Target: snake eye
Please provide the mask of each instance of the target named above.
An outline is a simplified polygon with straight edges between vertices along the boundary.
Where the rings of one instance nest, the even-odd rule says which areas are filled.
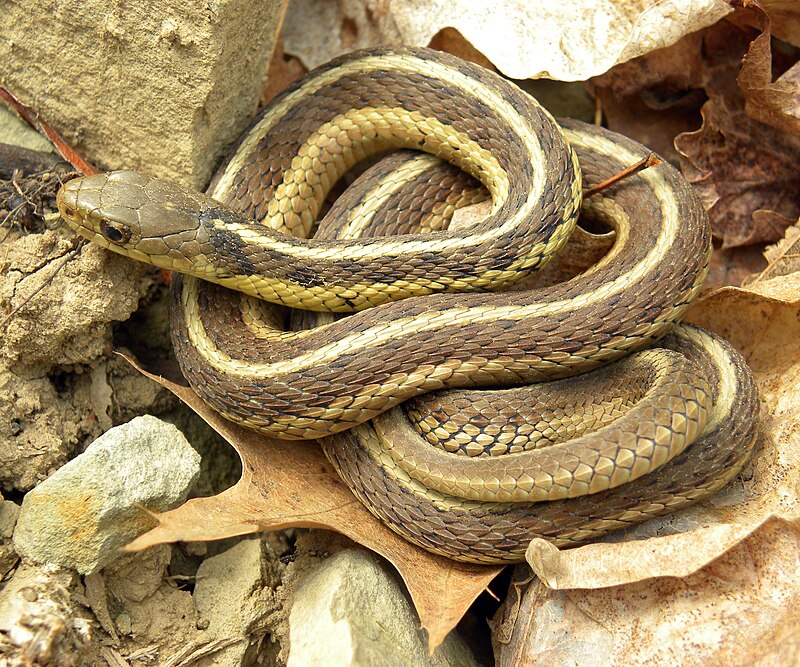
[[[106,219],[102,219],[100,222],[100,230],[103,236],[109,241],[116,244],[123,244],[130,240],[132,234],[131,230],[127,225]]]

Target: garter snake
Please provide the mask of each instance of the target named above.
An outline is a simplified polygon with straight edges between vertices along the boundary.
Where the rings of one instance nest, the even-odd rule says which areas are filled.
[[[696,372],[705,362],[667,372],[663,361],[651,362],[670,392],[665,404],[651,405],[646,429],[632,422],[613,445],[590,443],[533,473],[514,462],[486,477],[471,463],[476,473],[436,473],[410,485],[385,453],[370,455],[381,464],[356,483],[348,471],[356,464],[340,447],[360,434],[332,435],[364,423],[409,398],[444,388],[515,385],[564,377],[595,369],[652,344],[679,320],[701,287],[711,251],[707,218],[684,180],[668,165],[655,166],[583,205],[614,224],[618,239],[608,256],[591,270],[567,282],[538,290],[502,291],[547,263],[569,238],[581,209],[581,180],[596,184],[647,154],[640,145],[597,128],[566,122],[561,126],[520,90],[492,73],[448,55],[422,49],[385,48],[345,56],[319,68],[276,99],[245,134],[204,196],[134,172],[115,172],[73,180],[58,193],[60,214],[80,233],[114,251],[187,274],[174,282],[173,343],[185,376],[200,395],[227,418],[282,438],[325,438],[329,455],[361,497],[371,497],[376,476],[394,479],[421,504],[483,479],[464,506],[484,516],[483,501],[492,489],[500,502],[567,499],[586,493],[611,493],[679,455],[698,434],[705,433],[717,380],[705,380]],[[307,239],[329,191],[350,168],[367,157],[395,148],[416,148],[444,159],[479,180],[491,196],[492,210],[484,221],[458,229],[389,237]],[[411,173],[367,182],[338,227],[355,230],[395,209]],[[283,313],[264,301],[309,310],[354,313],[312,330],[282,332]],[[453,557],[472,559],[474,551],[460,539],[456,547],[425,545]],[[518,558],[520,549],[496,545],[478,560]],[[441,208],[455,207],[433,189]],[[394,528],[410,533],[400,522],[383,516]],[[428,462],[409,466],[431,472]],[[386,432],[388,416],[374,428]]]

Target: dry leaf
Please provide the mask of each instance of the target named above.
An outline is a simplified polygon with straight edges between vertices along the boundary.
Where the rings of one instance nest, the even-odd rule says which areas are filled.
[[[583,80],[604,72],[614,65],[673,43],[686,34],[710,25],[732,10],[724,0],[669,0],[653,3],[633,3],[617,0],[589,3],[584,0],[563,0],[557,3],[531,3],[524,0],[503,0],[493,3],[478,3],[462,0],[342,0],[320,3],[315,0],[292,0],[287,13],[284,36],[287,51],[298,57],[310,69],[350,50],[380,44],[428,45],[440,39],[439,46],[454,44],[457,51],[477,49],[504,75],[518,79],[545,77],[568,81]],[[456,31],[463,37],[463,41],[453,37]],[[450,31],[449,35],[440,36],[441,31]]]
[[[762,433],[750,474],[724,492],[691,509],[646,523],[614,538],[639,537],[639,541],[599,543],[561,552],[541,542],[532,545],[528,555],[542,582],[531,585],[514,604],[506,607],[506,617],[498,630],[497,665],[572,664],[707,664],[713,661],[723,664],[796,664],[800,624],[794,611],[800,600],[796,571],[800,550],[800,342],[800,272],[770,280],[757,282],[747,289],[727,287],[708,292],[690,311],[688,319],[725,336],[744,354],[756,377],[762,401]],[[563,636],[582,637],[580,642],[560,642]]]
[[[720,249],[715,250],[712,255],[709,274],[704,284],[705,289],[724,286],[740,286],[767,267],[767,262],[763,254],[764,245],[752,245],[739,247]]]
[[[298,59],[284,53],[282,37],[279,35],[276,41],[261,91],[260,100],[260,106],[266,106],[275,97],[290,85],[302,77],[307,71]]]
[[[744,19],[769,23],[761,9],[739,10],[734,16],[704,30],[685,37],[675,45],[617,67],[589,83],[610,128],[638,140],[674,162],[680,160],[682,168],[709,212],[715,236],[723,241],[723,248],[776,241],[800,213],[800,179],[794,166],[800,157],[800,139],[756,120],[745,112],[745,95],[775,101],[778,84],[771,84],[771,65],[784,70],[794,62],[791,56],[772,53],[769,31],[763,32],[743,23]],[[776,101],[773,106],[790,109],[788,81],[782,84],[786,99],[782,105]],[[750,54],[742,72],[742,58],[749,50]]]
[[[797,524],[775,519],[703,569],[684,578],[664,578],[597,590],[552,590],[539,581],[525,588],[515,609],[507,607],[505,617],[496,624],[495,653],[497,667],[531,667],[535,665],[646,665],[650,667],[694,667],[747,665],[769,667],[796,665],[800,654],[800,625],[796,611],[800,601],[796,572],[800,554],[800,529]]]
[[[706,98],[703,88],[705,84],[703,52],[706,31],[700,31],[686,36],[673,45],[617,66],[606,73],[591,80],[588,84],[589,90],[599,104],[608,128],[633,138],[657,152],[670,162],[677,164],[678,154],[674,146],[674,139],[678,134],[696,129],[701,124],[700,109]]]
[[[760,44],[756,51],[769,47],[769,32],[759,34],[752,29],[724,21],[705,32],[703,40],[704,65],[701,80],[709,100],[702,107],[702,126],[698,131],[682,133],[675,140],[675,146],[681,155],[682,170],[702,199],[711,219],[715,235],[723,240],[723,248],[763,242],[773,242],[782,237],[784,229],[800,215],[800,179],[794,166],[800,158],[800,137],[783,133],[750,117],[745,111],[745,98],[737,80],[741,58],[751,47],[751,41]],[[757,19],[762,18],[761,10],[749,9],[738,15]],[[750,72],[755,68],[755,61],[751,61]]]
[[[765,249],[764,256],[768,264],[767,268],[757,275],[753,282],[763,281],[800,271],[800,220],[794,226],[787,228],[784,238],[777,243]]]
[[[771,46],[771,23],[769,16],[755,3],[750,10],[757,21],[762,32],[751,44],[743,62],[741,71],[737,79],[745,99],[745,111],[752,118],[786,132],[800,136],[800,63],[796,63],[773,83],[773,60]]]
[[[174,393],[235,447],[242,459],[243,475],[238,483],[217,496],[192,499],[180,507],[156,516],[160,525],[130,543],[127,550],[140,550],[160,543],[212,540],[292,527],[311,527],[337,531],[381,555],[395,566],[406,585],[419,615],[422,626],[427,631],[431,650],[439,645],[460,620],[472,603],[502,568],[459,563],[429,553],[403,540],[372,515],[353,495],[339,478],[315,443],[279,441],[250,431],[224,419],[211,409],[190,389],[142,371]]]
[[[800,4],[795,0],[759,0],[759,4],[766,10],[772,21],[772,31],[775,36],[784,41],[795,46],[800,47]]]

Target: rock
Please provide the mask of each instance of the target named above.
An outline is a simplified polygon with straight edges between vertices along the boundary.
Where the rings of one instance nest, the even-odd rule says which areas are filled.
[[[11,539],[18,516],[20,507],[15,503],[8,500],[3,500],[0,495],[0,580],[3,580],[8,573],[14,568],[19,560],[19,557],[13,547]]]
[[[148,402],[143,411],[151,411],[159,388],[119,358],[109,356],[113,347],[112,337],[116,323],[127,320],[153,285],[156,277],[146,266],[89,245],[62,266],[71,244],[55,231],[21,234],[12,225],[4,241],[4,253],[0,268],[0,312],[17,311],[0,334],[0,459],[0,486],[26,492],[62,465],[77,451],[80,443],[89,442],[110,426],[112,412],[119,421],[121,392],[111,390],[111,384],[129,379],[143,389],[138,403]],[[130,401],[125,405],[130,411],[140,406]]]
[[[97,575],[103,577],[108,598],[108,610],[118,633],[130,637],[139,646],[158,645],[159,660],[156,664],[166,664],[172,656],[185,650],[187,646],[201,645],[207,641],[207,636],[196,628],[197,614],[191,593],[176,584],[169,575],[168,569],[173,551],[172,545],[158,545],[140,552],[127,554],[110,564]]]
[[[103,0],[68,0],[44,22],[23,3],[12,3],[3,9],[3,39],[0,43],[0,82],[33,107],[89,160],[106,167],[142,169],[155,176],[178,177],[186,184],[201,187],[208,180],[217,161],[247,123],[257,104],[260,85],[282,16],[283,0],[216,0],[211,4],[182,1],[165,6],[155,2],[137,2],[128,7],[109,8]]]
[[[0,636],[3,640],[0,649],[0,665],[63,665],[98,664],[91,645],[93,621],[84,606],[84,601],[78,591],[79,584],[77,575],[73,572],[52,566],[34,566],[29,564],[20,566],[0,593]]]
[[[36,561],[54,563],[88,574],[95,572],[119,556],[119,549],[132,539],[154,525],[154,519],[141,509],[164,511],[183,501],[199,473],[199,456],[178,429],[153,417],[145,416],[110,430],[90,445],[85,452],[68,463],[24,497],[14,536],[14,544],[19,553]]]
[[[13,112],[4,106],[0,106],[0,142],[14,145],[31,150],[51,152],[53,149],[52,143],[29,126]]]
[[[398,583],[374,556],[362,550],[348,549],[336,554],[300,578],[295,585],[292,606],[289,615],[289,631],[290,647],[287,667],[321,664],[340,666],[375,665],[405,667],[420,665],[442,667],[451,665],[461,667],[478,664],[466,645],[456,632],[452,632],[432,656],[428,655],[427,640],[412,606]]]
[[[271,559],[266,558],[265,545],[258,539],[246,539],[218,555],[205,560],[198,569],[194,597],[198,614],[209,635],[218,640],[240,637],[240,641],[214,654],[213,661],[199,663],[225,667],[238,667],[243,664],[249,664],[259,650],[259,646],[268,631],[267,619],[276,609],[274,588],[278,582],[278,568]]]
[[[12,501],[6,500],[0,500],[0,538],[11,538],[19,515],[20,507]]]

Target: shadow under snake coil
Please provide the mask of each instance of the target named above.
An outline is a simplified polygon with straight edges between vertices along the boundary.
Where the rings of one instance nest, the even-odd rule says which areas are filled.
[[[491,563],[523,559],[528,542],[537,535],[567,547],[684,506],[712,494],[738,474],[754,448],[758,407],[755,385],[745,362],[726,342],[696,327],[677,324],[700,289],[712,249],[707,217],[682,177],[668,164],[651,167],[582,202],[582,187],[600,182],[641,159],[648,151],[628,138],[571,120],[558,124],[532,99],[496,74],[449,55],[425,49],[383,48],[346,55],[313,71],[272,102],[241,140],[205,196],[134,172],[115,172],[73,180],[59,192],[59,212],[80,234],[117,252],[186,274],[174,281],[173,343],[184,374],[197,393],[227,418],[280,438],[320,438],[327,455],[354,493],[391,528],[426,549],[460,560]],[[570,237],[579,214],[614,228],[614,247],[600,262],[566,282],[535,289],[518,288],[532,271],[545,265]],[[314,239],[308,239],[333,185],[358,163],[393,149],[415,149],[386,158],[362,174],[325,216]],[[353,313],[328,319],[317,328],[284,331],[286,308]],[[447,229],[454,209],[489,196],[491,213],[481,221]]]

